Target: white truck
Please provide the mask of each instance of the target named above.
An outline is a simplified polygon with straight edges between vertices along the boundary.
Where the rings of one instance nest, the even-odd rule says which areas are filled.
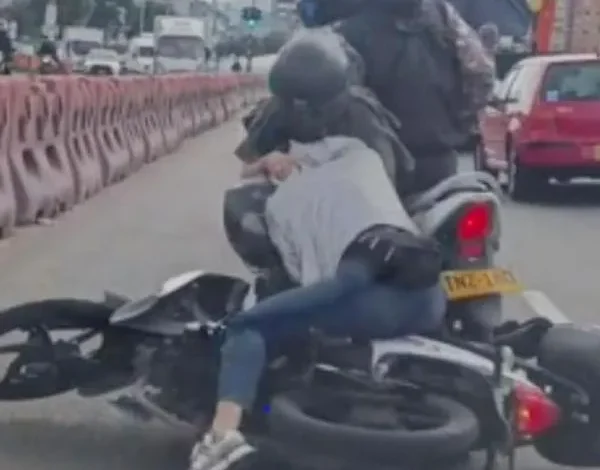
[[[206,31],[205,22],[201,19],[189,17],[167,16],[156,16],[154,26],[155,51],[154,72],[158,74],[180,72],[200,71],[205,69],[206,39]]]
[[[154,65],[155,42],[153,33],[145,33],[135,37],[130,40],[126,57],[125,68],[128,73],[141,74],[148,74],[152,73]]]
[[[85,63],[86,57],[90,50],[95,49],[102,48],[104,43],[104,32],[102,29],[76,26],[69,26],[64,28],[62,40],[59,49],[59,53],[62,59],[71,63],[74,71],[82,73],[85,69]]]

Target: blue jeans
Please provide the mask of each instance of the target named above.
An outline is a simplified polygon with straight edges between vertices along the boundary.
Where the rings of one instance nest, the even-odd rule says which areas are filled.
[[[443,320],[446,304],[446,298],[440,285],[418,290],[403,290],[391,285],[374,282],[366,267],[354,262],[343,262],[334,278],[308,286],[295,288],[266,299],[234,318],[230,324],[222,350],[222,357],[218,388],[218,400],[234,402],[248,410],[252,407],[261,376],[267,362],[266,341],[283,341],[287,338],[308,332],[310,328],[316,328],[329,335],[369,340],[393,338],[404,335],[424,333],[435,330]]]

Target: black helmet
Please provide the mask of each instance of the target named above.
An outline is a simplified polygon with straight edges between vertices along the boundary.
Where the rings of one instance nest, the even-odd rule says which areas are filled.
[[[282,262],[269,236],[264,214],[267,200],[275,190],[275,186],[270,183],[253,181],[244,183],[225,192],[224,207],[224,225],[226,236],[232,248],[248,267],[261,270],[275,266]]]
[[[272,93],[285,102],[304,101],[311,105],[322,105],[329,102],[347,89],[349,85],[348,77],[351,64],[340,37],[331,31],[327,30],[307,30],[295,35],[280,51],[269,73],[269,86]]]

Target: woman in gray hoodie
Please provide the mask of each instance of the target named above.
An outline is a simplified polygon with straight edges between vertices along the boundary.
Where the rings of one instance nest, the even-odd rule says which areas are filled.
[[[243,411],[252,407],[260,378],[267,362],[266,342],[283,342],[289,337],[317,328],[326,334],[370,340],[433,331],[442,324],[446,300],[440,284],[441,256],[436,243],[421,233],[406,211],[397,194],[389,168],[374,148],[397,149],[401,147],[383,113],[377,117],[376,106],[365,105],[367,95],[355,89],[347,89],[337,97],[337,107],[317,107],[297,102],[287,102],[283,113],[290,145],[286,154],[277,153],[264,157],[246,169],[246,176],[261,174],[278,181],[277,188],[267,201],[265,217],[269,235],[290,277],[299,286],[263,300],[235,317],[228,326],[227,336],[223,345],[216,412],[211,428],[193,448],[190,470],[222,470],[254,450],[239,432]],[[365,125],[370,122],[378,122],[369,138],[363,138]],[[354,118],[354,125],[349,125],[352,119],[340,120],[341,115]]]

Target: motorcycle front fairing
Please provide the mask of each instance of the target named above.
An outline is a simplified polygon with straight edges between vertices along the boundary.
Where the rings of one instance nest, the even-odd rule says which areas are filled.
[[[190,330],[195,330],[204,325],[216,322],[228,314],[239,311],[249,289],[249,284],[237,277],[200,271],[192,271],[169,279],[161,287],[158,292],[138,300],[128,302],[115,310],[110,319],[111,325],[152,334],[167,336],[179,336]]]

